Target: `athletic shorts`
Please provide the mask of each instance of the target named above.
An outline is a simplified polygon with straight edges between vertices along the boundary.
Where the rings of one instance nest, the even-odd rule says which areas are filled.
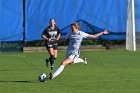
[[[48,49],[49,48],[54,48],[52,49],[57,50],[57,44],[52,44],[54,45],[50,44],[46,44],[46,48]]]
[[[70,58],[74,61],[79,58],[80,55],[78,54],[67,53],[66,58]]]

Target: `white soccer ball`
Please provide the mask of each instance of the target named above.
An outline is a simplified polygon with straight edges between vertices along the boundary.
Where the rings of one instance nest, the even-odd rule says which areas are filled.
[[[41,73],[38,78],[40,82],[46,82],[47,80],[47,75],[45,73]]]

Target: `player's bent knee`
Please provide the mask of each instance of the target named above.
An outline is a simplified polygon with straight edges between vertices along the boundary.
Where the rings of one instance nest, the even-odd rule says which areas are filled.
[[[62,65],[64,65],[64,66],[68,64],[67,61],[62,61]]]

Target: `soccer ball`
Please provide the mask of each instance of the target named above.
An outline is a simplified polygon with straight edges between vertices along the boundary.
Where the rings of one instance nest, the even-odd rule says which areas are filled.
[[[46,82],[48,78],[47,79],[47,75],[45,73],[41,73],[38,78],[40,82]]]

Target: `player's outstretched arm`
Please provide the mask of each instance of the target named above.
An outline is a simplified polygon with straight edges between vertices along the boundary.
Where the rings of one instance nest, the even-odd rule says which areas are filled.
[[[66,38],[60,38],[60,39],[55,42],[63,42],[67,40]]]
[[[103,32],[98,33],[94,35],[89,35],[86,37],[92,38],[96,38],[104,34],[109,34],[109,31],[108,30],[104,30]]]
[[[61,38],[58,40],[49,41],[49,43],[54,44],[59,42],[63,42],[67,40],[65,38]]]
[[[59,39],[52,42],[52,43],[63,42],[67,40],[69,36],[69,34],[65,35],[65,36],[60,38],[59,36]]]

